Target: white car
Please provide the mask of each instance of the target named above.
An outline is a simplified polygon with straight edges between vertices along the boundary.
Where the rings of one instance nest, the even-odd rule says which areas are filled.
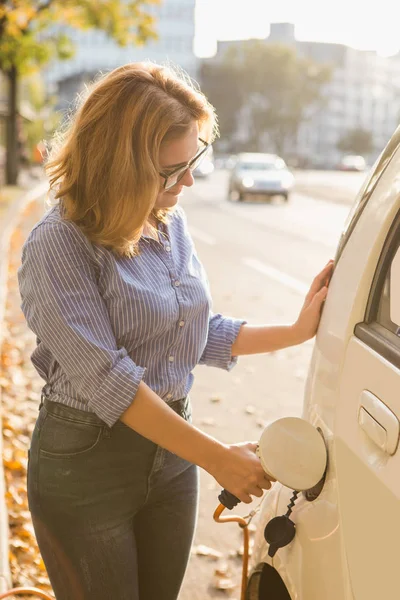
[[[290,192],[294,184],[294,176],[289,170],[284,160],[275,154],[253,153],[240,153],[237,158],[229,180],[228,189],[228,200],[235,201],[242,201],[249,199],[261,198],[263,199],[278,195],[283,197],[285,201],[288,201]]]
[[[273,517],[285,514],[293,491],[276,482],[263,501],[252,554],[246,600],[396,600],[400,598],[399,574],[400,512],[400,452],[398,448],[400,427],[400,127],[373,167],[357,197],[346,224],[337,250],[336,265],[317,336],[307,381],[302,417],[320,430],[327,446],[328,464],[324,478],[314,489],[299,494],[290,516],[297,530],[293,541],[277,550],[273,557],[263,531]]]
[[[346,155],[341,159],[339,166],[339,170],[346,171],[364,171],[366,168],[366,162],[363,156],[359,155]]]

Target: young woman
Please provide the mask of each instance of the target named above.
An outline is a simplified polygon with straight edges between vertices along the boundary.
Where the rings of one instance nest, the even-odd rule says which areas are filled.
[[[19,277],[23,312],[38,341],[31,360],[46,383],[31,445],[28,474],[29,503],[37,539],[57,600],[176,600],[186,568],[195,525],[197,502],[197,465],[210,472],[221,485],[247,503],[271,486],[254,452],[255,443],[223,444],[191,425],[189,392],[193,382],[192,369],[199,363],[231,370],[239,355],[266,352],[300,343],[315,335],[333,264],[329,263],[315,279],[295,325],[250,327],[243,321],[212,313],[206,278],[190,237],[183,212],[177,205],[182,188],[193,185],[192,171],[206,153],[217,132],[214,110],[200,91],[169,69],[150,63],[133,63],[112,71],[94,84],[50,156],[46,167],[57,202],[34,228],[25,243]]]

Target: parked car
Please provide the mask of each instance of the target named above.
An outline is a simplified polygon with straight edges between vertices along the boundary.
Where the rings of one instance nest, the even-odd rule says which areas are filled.
[[[225,169],[230,170],[234,168],[236,160],[236,155],[231,154],[229,155],[220,155],[216,158],[215,159],[215,167],[219,169]]]
[[[398,448],[400,431],[400,206],[400,127],[375,164],[357,196],[344,228],[336,254],[335,267],[317,336],[307,380],[302,416],[319,430],[325,441],[328,454],[328,466],[324,477],[316,488],[299,494],[290,517],[297,527],[294,539],[271,558],[268,545],[264,538],[264,529],[271,519],[286,512],[293,491],[276,482],[262,503],[253,550],[246,600],[377,600],[397,600],[400,596],[398,577],[398,545],[400,530],[400,452]]]
[[[341,160],[338,166],[339,170],[346,171],[352,171],[361,172],[366,170],[366,162],[363,156],[357,155],[345,155]]]
[[[269,198],[276,195],[282,196],[288,202],[290,192],[294,184],[294,178],[292,173],[288,169],[284,160],[275,154],[251,153],[242,153],[237,155],[236,162],[229,179],[228,195],[228,199],[232,201],[243,201],[249,198]]]

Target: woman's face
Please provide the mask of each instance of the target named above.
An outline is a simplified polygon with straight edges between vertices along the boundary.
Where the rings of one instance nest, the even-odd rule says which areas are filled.
[[[161,146],[159,158],[162,172],[168,173],[178,167],[188,163],[197,154],[199,147],[199,132],[197,122],[194,122],[187,134],[180,138],[165,142]],[[169,208],[174,206],[178,201],[179,196],[182,194],[183,188],[192,186],[194,182],[193,176],[189,168],[179,182],[167,191],[163,190],[164,180],[160,175],[160,191],[155,204],[155,208]]]

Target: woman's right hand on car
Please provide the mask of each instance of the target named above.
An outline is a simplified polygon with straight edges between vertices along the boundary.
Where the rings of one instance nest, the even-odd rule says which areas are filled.
[[[213,462],[207,470],[217,481],[222,487],[232,493],[240,500],[245,503],[252,502],[252,496],[262,497],[264,489],[271,489],[271,482],[276,481],[268,476],[263,469],[260,461],[255,453],[258,445],[255,441],[228,445],[221,445],[216,452],[213,458]]]

